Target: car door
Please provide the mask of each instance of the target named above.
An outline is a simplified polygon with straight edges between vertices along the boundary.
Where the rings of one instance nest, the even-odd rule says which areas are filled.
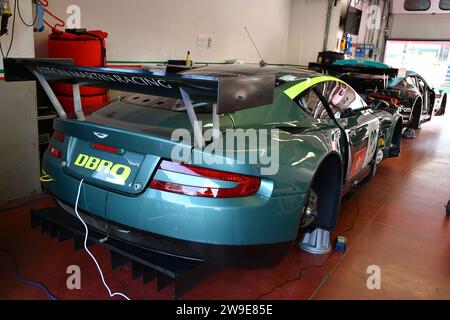
[[[324,97],[328,103],[333,113],[336,120],[344,130],[346,134],[348,143],[348,159],[346,180],[349,182],[362,179],[367,170],[371,164],[377,150],[378,141],[380,126],[379,119],[370,110],[361,98],[351,87],[344,83],[339,81],[328,81],[324,93]]]
[[[432,109],[430,106],[430,89],[426,83],[421,77],[417,76],[416,75],[416,80],[417,86],[422,96],[423,100],[421,114],[421,118],[424,116],[431,115],[432,113]]]

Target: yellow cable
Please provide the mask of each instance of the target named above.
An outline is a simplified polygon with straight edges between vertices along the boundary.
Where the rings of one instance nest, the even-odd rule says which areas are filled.
[[[54,180],[50,175],[46,174],[42,176],[41,175],[40,180],[42,182],[53,182]]]

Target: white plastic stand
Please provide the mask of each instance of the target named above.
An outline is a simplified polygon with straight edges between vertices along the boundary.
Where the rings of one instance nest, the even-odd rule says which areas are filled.
[[[299,247],[303,250],[309,253],[314,254],[325,254],[331,251],[330,235],[329,231],[320,228],[316,228],[314,231],[305,233],[302,240],[299,243]]]

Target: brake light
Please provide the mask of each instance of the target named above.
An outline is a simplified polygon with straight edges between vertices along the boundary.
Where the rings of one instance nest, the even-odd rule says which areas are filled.
[[[237,186],[230,188],[221,188],[201,187],[170,182],[162,181],[154,179],[150,183],[149,187],[153,189],[192,196],[197,196],[215,198],[231,198],[246,197],[254,194],[259,190],[261,183],[261,178],[253,176],[239,174],[227,172],[206,168],[199,167],[183,164],[178,164],[168,161],[162,161],[159,168],[161,170],[174,172],[192,176],[207,178],[231,182],[235,182]]]
[[[56,130],[53,134],[53,138],[58,141],[63,143],[65,139],[65,137],[64,133],[57,131]]]
[[[93,148],[108,152],[113,153],[118,153],[118,148],[113,147],[101,144],[93,143],[92,146]]]
[[[61,151],[52,146],[50,146],[49,145],[48,150],[53,156],[57,158],[62,159],[62,155]]]

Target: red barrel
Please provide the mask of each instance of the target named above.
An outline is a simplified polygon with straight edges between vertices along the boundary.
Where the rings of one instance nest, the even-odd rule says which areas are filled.
[[[64,32],[55,30],[49,35],[48,46],[48,50],[49,58],[69,58],[73,59],[75,65],[90,67],[104,67],[106,63],[106,49],[105,40],[109,35],[105,32],[97,30],[87,31],[78,29],[68,30]],[[108,99],[106,90],[101,88],[82,86],[80,90],[83,108],[85,114],[89,114],[108,103]],[[68,114],[73,116],[73,102],[72,85],[60,83],[53,83],[52,87],[60,102]]]

